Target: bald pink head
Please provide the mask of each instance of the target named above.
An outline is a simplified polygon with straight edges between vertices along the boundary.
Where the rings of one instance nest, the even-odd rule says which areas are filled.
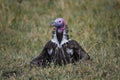
[[[64,29],[66,29],[66,23],[64,19],[62,18],[59,18],[55,19],[54,23],[53,21],[51,25],[56,27],[58,32],[60,33],[63,32]]]

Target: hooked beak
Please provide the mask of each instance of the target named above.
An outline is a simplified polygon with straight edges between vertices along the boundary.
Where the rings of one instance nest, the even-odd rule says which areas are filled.
[[[55,27],[56,22],[55,24],[55,22],[51,22],[50,27]]]
[[[61,28],[63,25],[59,24],[55,22],[53,22],[52,21],[51,26],[53,26],[57,28]]]
[[[57,23],[56,22],[52,22],[51,25],[52,26],[56,27],[57,25]]]

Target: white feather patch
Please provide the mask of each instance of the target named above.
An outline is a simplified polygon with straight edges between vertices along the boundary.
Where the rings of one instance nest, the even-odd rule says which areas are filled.
[[[67,48],[66,51],[68,54],[73,55],[73,49]]]
[[[56,31],[54,35],[53,33],[53,37],[51,41],[54,43],[56,43],[59,48],[61,48],[63,44],[67,43],[69,40],[67,38],[66,34],[66,30],[64,30],[63,33],[63,37],[61,43],[59,44],[56,34]]]
[[[58,45],[56,46],[59,46],[59,43],[57,39],[56,32],[53,34],[53,38],[50,40],[54,43]]]
[[[67,38],[66,34],[66,30],[64,30],[63,35],[63,37],[60,45],[62,46],[63,44],[69,41]]]
[[[53,51],[53,49],[49,49],[47,50],[49,55],[51,55]]]

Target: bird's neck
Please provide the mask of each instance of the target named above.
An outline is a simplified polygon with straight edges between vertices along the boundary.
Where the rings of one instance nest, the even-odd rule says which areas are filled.
[[[61,43],[64,42],[68,40],[69,38],[68,34],[67,33],[67,29],[65,29],[61,32],[57,32],[59,31],[56,29],[53,31],[53,35],[52,39],[55,43],[59,44],[63,44]]]
[[[60,32],[56,31],[56,36],[59,43],[60,44],[62,40],[63,36],[63,32],[59,33]]]

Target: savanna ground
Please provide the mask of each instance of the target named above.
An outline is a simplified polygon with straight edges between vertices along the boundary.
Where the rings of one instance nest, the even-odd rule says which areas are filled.
[[[120,80],[120,0],[0,0],[0,80]],[[51,37],[51,33],[53,28],[50,27],[50,23],[56,18],[58,18],[59,17],[63,17],[67,22],[69,29],[69,33],[71,36],[71,38],[77,40],[80,44],[88,53],[91,57],[91,61],[81,61],[79,62],[75,65],[57,66],[55,68],[53,64],[51,67],[44,68],[36,67],[30,68],[29,63],[30,61],[40,53],[43,48],[45,44]]]

